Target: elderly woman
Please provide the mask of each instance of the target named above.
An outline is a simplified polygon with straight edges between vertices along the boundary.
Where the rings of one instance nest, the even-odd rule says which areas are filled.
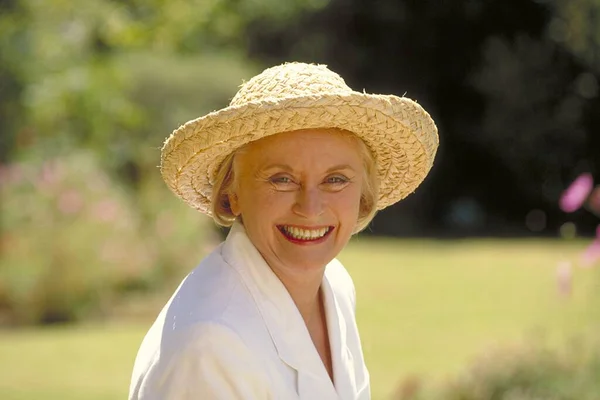
[[[352,279],[336,258],[352,236],[366,227],[377,211],[396,202],[413,192],[429,173],[438,145],[437,129],[429,114],[413,101],[395,96],[371,95],[352,91],[337,74],[320,65],[288,63],[268,69],[245,84],[233,99],[229,107],[184,124],[167,139],[162,150],[161,174],[172,191],[195,209],[212,216],[218,224],[232,227],[225,241],[201,262],[182,282],[144,338],[135,362],[129,398],[133,400],[235,399],[370,399],[370,385],[355,317],[356,296]]]

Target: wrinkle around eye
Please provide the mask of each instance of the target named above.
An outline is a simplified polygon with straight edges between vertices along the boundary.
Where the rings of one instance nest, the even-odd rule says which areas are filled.
[[[354,182],[350,180],[346,180],[348,181],[332,183],[326,182],[325,182],[321,184],[325,189],[326,191],[331,192],[339,192],[349,187]]]

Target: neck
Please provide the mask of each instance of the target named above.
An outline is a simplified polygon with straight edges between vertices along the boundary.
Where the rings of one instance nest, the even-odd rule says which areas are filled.
[[[306,271],[297,271],[287,268],[272,268],[273,271],[284,285],[299,311],[307,326],[315,318],[319,318],[320,312],[320,289],[325,268],[315,271],[308,272]]]

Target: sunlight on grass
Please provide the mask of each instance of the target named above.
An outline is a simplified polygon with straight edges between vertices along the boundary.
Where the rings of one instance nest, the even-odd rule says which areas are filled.
[[[6,332],[0,336],[0,399],[13,399],[124,399],[126,395],[134,356],[143,334],[144,326],[97,326],[95,327],[72,327]]]
[[[575,255],[583,246],[547,241],[471,241],[443,242],[386,240],[375,242],[358,238],[340,257],[354,278],[358,296],[357,317],[360,325],[365,355],[372,377],[374,399],[387,398],[397,386],[401,378],[415,374],[436,379],[440,379],[460,371],[470,359],[490,347],[525,340],[543,340],[556,344],[587,328],[592,318],[588,297],[590,286],[597,281],[590,278],[591,271],[575,270],[573,296],[565,299],[558,295],[555,274],[558,260]]]
[[[371,374],[374,399],[387,399],[403,377],[419,375],[429,379],[439,379],[462,370],[471,358],[490,348],[527,339],[558,344],[576,333],[584,333],[598,313],[590,304],[589,292],[597,281],[591,278],[595,270],[574,269],[573,297],[560,297],[556,288],[556,264],[561,258],[573,257],[584,245],[547,241],[469,241],[443,242],[412,240],[376,240],[360,238],[353,241],[340,257],[354,278],[358,299],[357,310],[365,354]],[[2,332],[0,336],[0,399],[7,400],[42,398],[47,399],[83,399],[102,400],[126,398],[135,353],[151,321],[139,323],[112,323],[105,326],[72,327]]]

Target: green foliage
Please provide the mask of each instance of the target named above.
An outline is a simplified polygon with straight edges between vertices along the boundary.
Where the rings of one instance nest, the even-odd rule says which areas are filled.
[[[3,200],[1,208],[3,223],[0,229],[1,246],[0,271],[0,312],[7,323],[26,324],[79,320],[90,316],[106,314],[131,291],[159,288],[179,278],[185,269],[190,269],[199,259],[205,250],[202,246],[202,224],[188,223],[184,228],[174,222],[184,218],[194,221],[180,211],[187,206],[173,197],[164,186],[148,194],[151,204],[136,204],[128,193],[105,174],[93,154],[85,152],[75,152],[62,158],[36,163],[20,163],[3,167],[1,178]],[[143,211],[153,216],[143,220]]]
[[[452,385],[440,395],[439,399],[458,400],[476,400],[480,399],[501,400],[592,400],[596,399],[600,390],[600,351],[594,350],[588,353],[582,353],[575,351],[562,354],[539,348],[512,351],[505,349],[494,353],[475,365],[468,376]]]
[[[600,0],[543,0],[544,3],[548,3],[553,9],[554,13],[548,27],[548,34],[551,38],[577,57],[582,62],[588,65],[598,73],[600,69],[600,36]]]
[[[2,187],[3,191],[2,214],[4,218],[2,229],[2,257],[0,261],[0,303],[11,322],[20,323],[47,322],[78,319],[91,310],[95,311],[109,305],[117,288],[143,285],[151,272],[152,251],[139,237],[139,220],[126,193],[113,184],[98,166],[91,154],[73,154],[67,157],[35,164],[15,164],[3,168]]]
[[[560,352],[535,345],[529,348],[507,348],[494,350],[473,364],[465,375],[446,384],[442,389],[428,393],[416,391],[401,390],[399,399],[404,400],[534,400],[595,400],[600,392],[600,348],[587,346],[571,348],[567,351]]]
[[[254,72],[239,55],[245,39],[243,32],[246,26],[258,18],[274,22],[284,20],[297,13],[324,6],[324,0],[296,0],[283,2],[272,0],[241,2],[233,0],[131,0],[127,1],[95,0],[86,1],[85,6],[62,0],[15,0],[15,4],[0,15],[0,76],[8,89],[0,92],[0,116],[8,116],[0,122],[5,133],[1,146],[3,160],[14,159],[26,155],[32,143],[41,142],[48,155],[76,146],[87,146],[112,155],[113,147],[118,147],[117,167],[128,165],[139,168],[137,157],[123,142],[140,142],[150,128],[164,139],[166,132],[154,131],[156,125],[168,125],[158,121],[144,100],[160,98],[163,103],[189,109],[194,105],[193,113],[185,113],[185,118],[198,116],[205,106],[215,108],[223,106],[225,102],[211,102],[229,98],[237,84]],[[132,97],[128,94],[149,91],[136,85],[147,85],[145,78],[151,78],[155,89],[168,89],[163,92],[150,92],[149,97]],[[222,86],[206,85],[207,79],[220,74],[224,77],[211,82],[228,84]],[[171,130],[174,118],[180,123],[185,121],[172,117],[167,119]],[[155,58],[147,64],[137,63],[132,57],[145,61]],[[182,86],[185,81],[194,91]]]
[[[158,55],[147,52],[125,54],[115,57],[112,63],[114,69],[120,72],[128,87],[120,94],[143,112],[143,118],[136,122],[136,127],[118,134],[96,136],[94,147],[112,161],[114,169],[128,162],[133,162],[143,174],[156,175],[155,167],[159,161],[161,144],[171,131],[186,121],[227,105],[235,93],[242,80],[255,74],[258,68],[235,53],[223,53],[216,55],[182,55],[178,56]]]
[[[551,41],[535,39],[526,35],[520,35],[512,41],[497,37],[490,37],[484,45],[481,65],[471,78],[472,85],[485,97],[485,110],[478,135],[481,147],[502,161],[502,165],[520,179],[516,181],[521,192],[533,197],[541,195],[546,202],[555,204],[565,186],[563,178],[579,161],[585,146],[587,134],[584,124],[586,102],[585,89],[574,83],[565,89],[565,83],[573,79],[570,64]],[[562,151],[556,151],[556,143],[561,143]],[[526,184],[535,181],[535,186]]]
[[[143,231],[138,234],[144,237],[149,247],[155,249],[152,269],[155,275],[154,288],[160,290],[173,291],[185,274],[198,264],[204,256],[210,252],[221,240],[219,233],[212,219],[198,212],[173,195],[167,188],[158,172],[151,178],[144,180],[138,190],[139,194],[136,206],[137,211],[144,222]]]
[[[596,398],[600,390],[600,383],[597,378],[600,374],[600,352],[596,351],[583,355],[578,353],[561,355],[541,349],[533,349],[528,351],[512,353],[506,350],[500,351],[474,367],[471,375],[463,381],[456,384],[443,398],[460,400],[481,399],[479,398],[526,400],[546,399],[567,400],[575,399],[584,400],[592,400]]]

